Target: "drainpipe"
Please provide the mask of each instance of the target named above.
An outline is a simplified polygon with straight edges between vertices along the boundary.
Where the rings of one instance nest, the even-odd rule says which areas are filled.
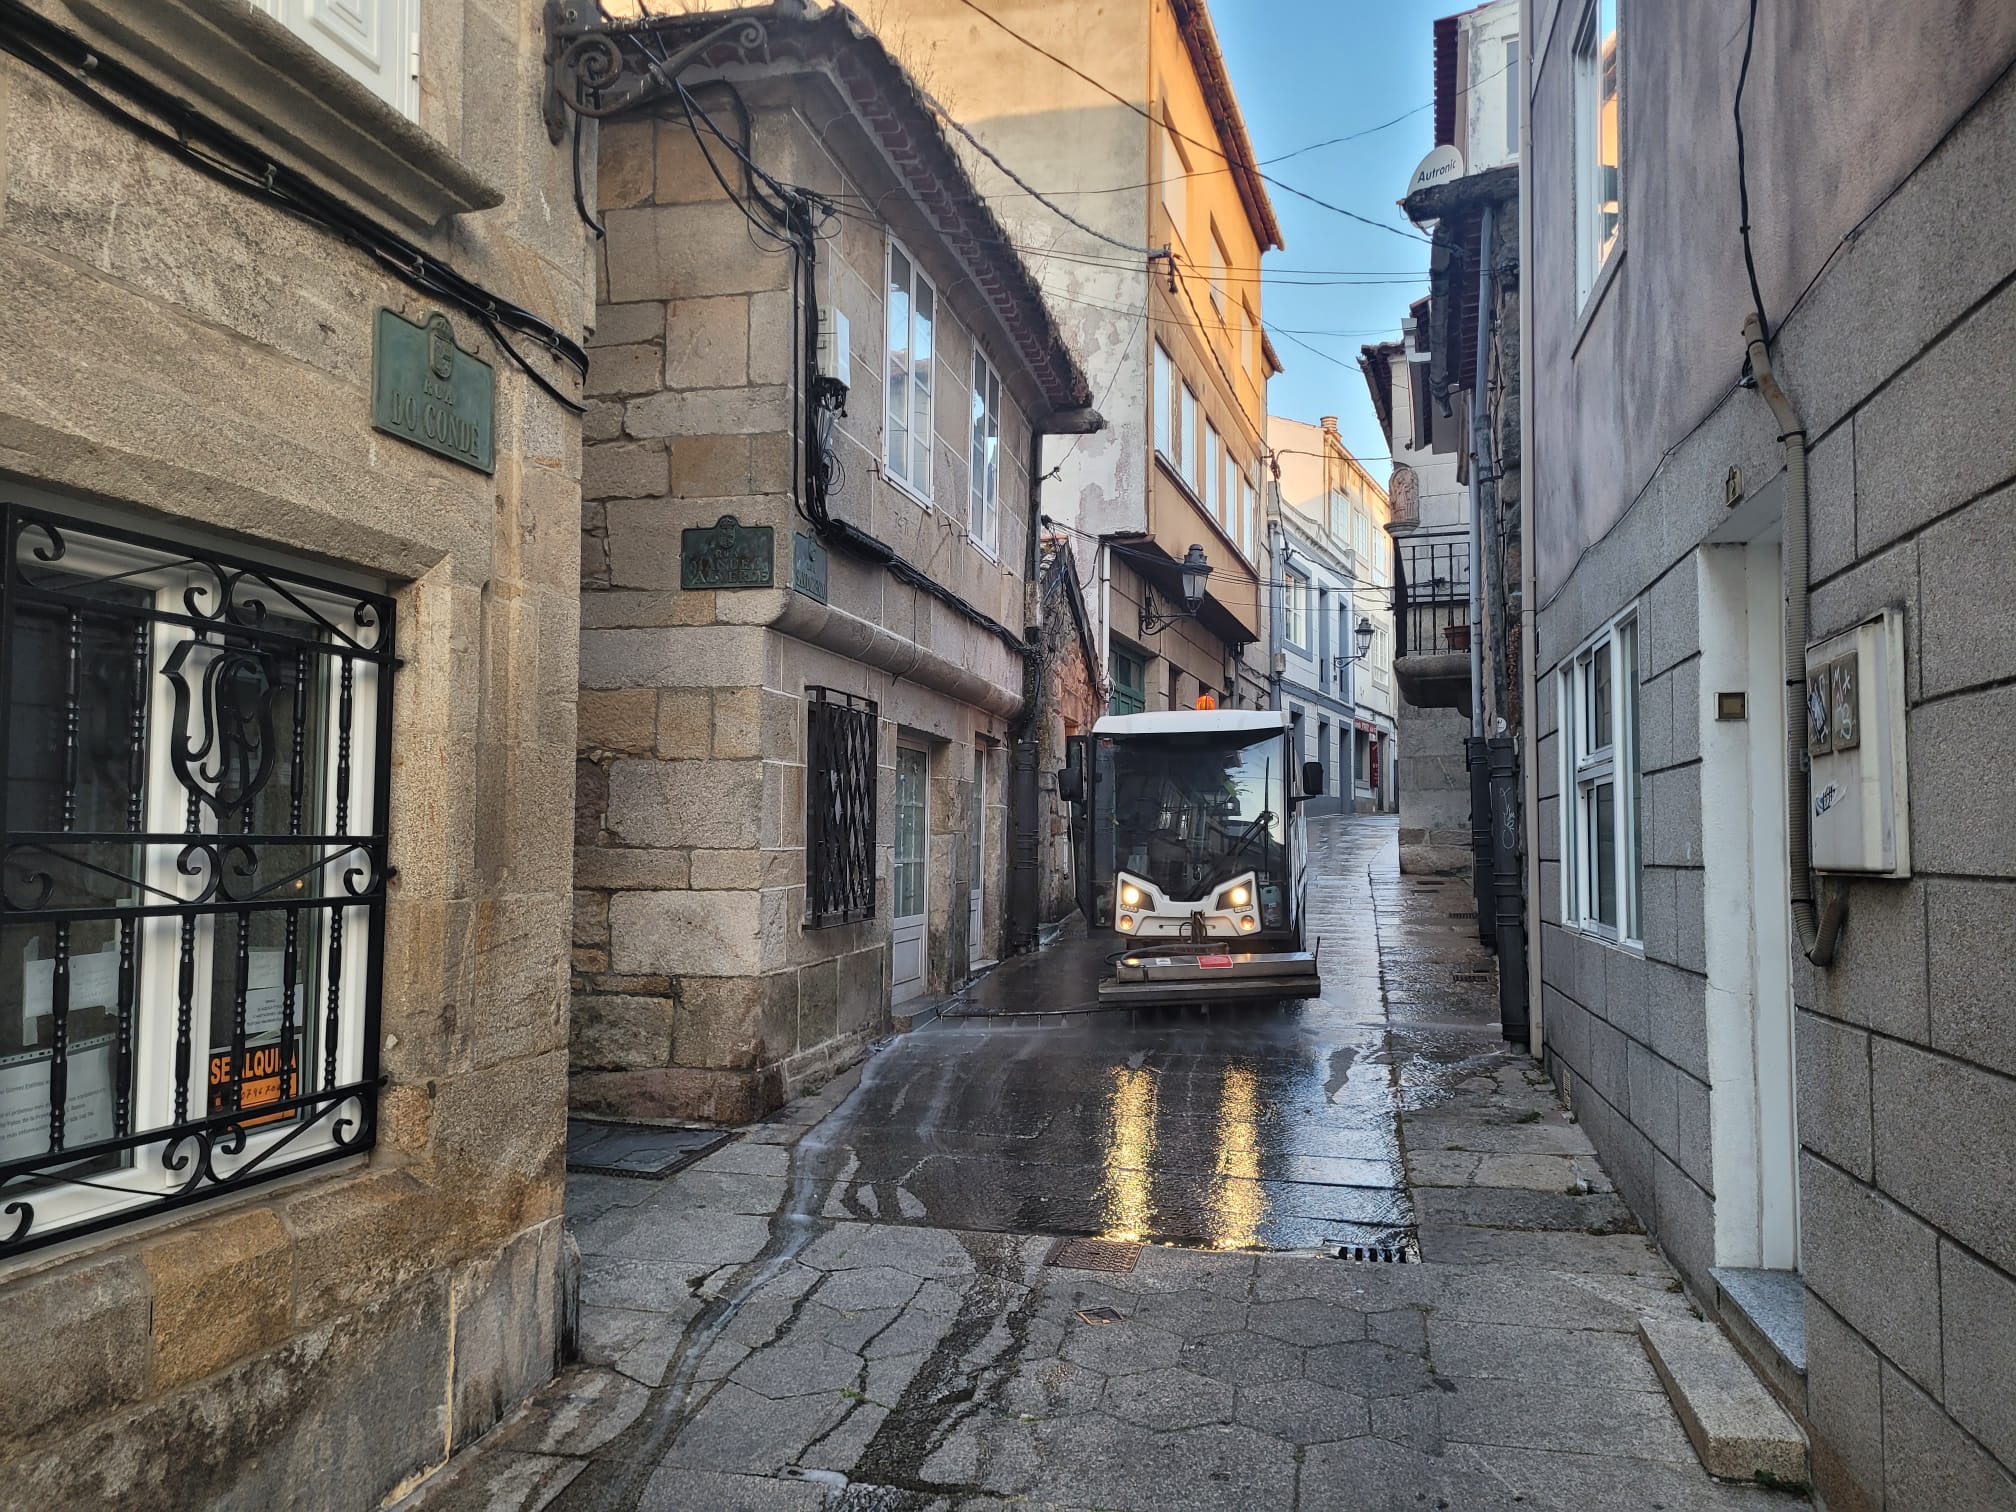
[[[1810,772],[1807,734],[1805,650],[1810,628],[1808,476],[1805,428],[1773,374],[1759,316],[1752,312],[1743,327],[1753,378],[1780,428],[1787,469],[1787,492],[1783,516],[1783,594],[1786,607],[1783,652],[1788,870],[1791,914],[1804,955],[1816,966],[1832,965],[1848,907],[1845,889],[1837,890],[1821,910],[1810,862]]]
[[[1521,627],[1523,694],[1526,724],[1522,734],[1524,778],[1524,812],[1529,818],[1526,840],[1525,876],[1530,926],[1526,938],[1527,1008],[1530,1048],[1544,1048],[1542,973],[1542,933],[1538,926],[1541,882],[1540,849],[1532,824],[1539,814],[1539,778],[1537,730],[1536,557],[1537,547],[1534,479],[1522,475],[1532,460],[1530,359],[1531,305],[1532,194],[1522,191],[1519,202],[1520,304],[1521,332],[1519,374],[1522,485],[1521,490]],[[1514,79],[1522,101],[1530,103],[1531,35],[1522,35],[1519,67]],[[1531,15],[1522,15],[1522,30],[1530,25]],[[1522,119],[1530,120],[1530,109],[1521,111]],[[1528,148],[1521,142],[1522,162]]]
[[[1482,692],[1483,630],[1483,497],[1481,473],[1487,422],[1485,416],[1485,353],[1489,327],[1489,275],[1493,236],[1493,207],[1487,203],[1481,211],[1476,333],[1476,359],[1470,417],[1469,507],[1471,516],[1469,604],[1470,626],[1471,737],[1482,737],[1485,733]]]
[[[1483,703],[1483,651],[1484,494],[1482,472],[1487,441],[1486,378],[1494,207],[1487,203],[1481,210],[1473,384],[1470,408],[1470,622],[1471,734],[1465,746],[1471,802],[1472,880],[1480,942],[1493,949],[1498,946],[1491,815],[1492,793]]]
[[[1284,707],[1280,661],[1285,645],[1284,628],[1287,562],[1285,534],[1275,510],[1270,507],[1267,525],[1271,563],[1268,618],[1269,632],[1267,673],[1271,708],[1278,711]],[[1273,502],[1278,505],[1278,494]]]

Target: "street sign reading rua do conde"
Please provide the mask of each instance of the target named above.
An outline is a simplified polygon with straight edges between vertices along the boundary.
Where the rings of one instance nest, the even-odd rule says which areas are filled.
[[[375,428],[489,474],[494,472],[494,372],[490,364],[459,346],[448,318],[437,311],[418,325],[383,307],[377,313],[374,344],[372,421]]]

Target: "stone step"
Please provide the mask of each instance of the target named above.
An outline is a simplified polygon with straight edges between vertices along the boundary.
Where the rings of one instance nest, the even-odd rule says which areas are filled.
[[[1802,1427],[1806,1426],[1805,1295],[1803,1280],[1796,1271],[1711,1267],[1710,1275],[1716,1284],[1716,1312],[1735,1345]]]
[[[1716,1325],[1694,1319],[1641,1319],[1638,1335],[1706,1471],[1719,1478],[1787,1487],[1803,1486],[1808,1478],[1806,1441],[1795,1423]]]

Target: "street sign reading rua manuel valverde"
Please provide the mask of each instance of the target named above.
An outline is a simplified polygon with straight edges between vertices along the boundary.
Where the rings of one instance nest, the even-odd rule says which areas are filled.
[[[372,419],[375,428],[487,473],[494,473],[494,373],[490,364],[458,346],[449,318],[436,311],[422,324],[412,323],[388,308],[377,313],[374,344]]]

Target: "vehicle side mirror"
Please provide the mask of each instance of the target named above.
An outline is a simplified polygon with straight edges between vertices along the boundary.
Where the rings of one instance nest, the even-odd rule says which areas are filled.
[[[1321,762],[1310,761],[1303,764],[1302,775],[1303,796],[1310,797],[1322,796],[1324,788],[1324,772]]]
[[[1085,800],[1085,793],[1082,767],[1066,767],[1058,770],[1056,774],[1058,795],[1071,804],[1082,804]]]

